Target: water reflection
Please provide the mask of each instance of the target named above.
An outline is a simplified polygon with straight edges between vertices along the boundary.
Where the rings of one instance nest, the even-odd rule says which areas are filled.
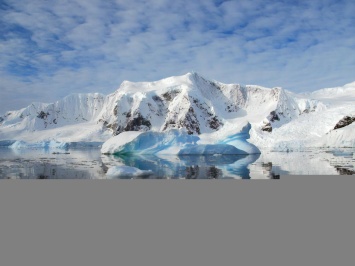
[[[177,156],[113,156],[101,155],[99,148],[85,149],[70,149],[64,152],[54,153],[49,150],[20,150],[14,151],[7,148],[0,148],[0,178],[43,179],[96,179],[119,178],[183,179],[277,179],[286,174],[297,175],[355,175],[355,160],[354,149],[331,150],[321,149],[310,150],[303,152],[294,152],[286,153],[267,151],[257,155],[221,155],[193,156],[189,155]],[[142,176],[126,176],[122,175],[114,177],[107,175],[108,170],[120,166],[127,166],[144,171],[151,170],[154,174]]]
[[[237,178],[250,179],[250,170],[248,169],[248,165],[256,161],[260,155],[257,154],[253,155],[211,155],[199,156],[193,155],[171,156],[162,156],[158,157],[153,155],[143,156],[126,156],[122,155],[118,156],[101,156],[104,166],[109,167],[124,165],[134,167],[143,170],[150,170],[154,172],[154,175],[144,178],[168,178],[205,179],[228,178]]]
[[[2,148],[0,151],[0,178],[5,179],[84,179],[103,178],[105,174],[98,150],[92,150],[88,149],[83,151],[77,150],[72,150],[68,153],[65,152],[56,154],[48,150],[25,150],[13,150],[6,148]]]

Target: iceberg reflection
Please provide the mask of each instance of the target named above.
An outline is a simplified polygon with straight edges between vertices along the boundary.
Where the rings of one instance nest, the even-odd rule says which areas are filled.
[[[144,178],[165,178],[180,179],[184,178],[189,179],[208,179],[225,178],[250,179],[250,170],[248,169],[248,165],[254,162],[259,158],[260,154],[254,154],[250,155],[175,155],[156,156],[154,155],[137,155],[131,156],[123,155],[101,156],[104,165],[108,168],[118,166],[120,165],[134,167],[138,169],[146,171],[151,170],[154,174],[151,176]]]

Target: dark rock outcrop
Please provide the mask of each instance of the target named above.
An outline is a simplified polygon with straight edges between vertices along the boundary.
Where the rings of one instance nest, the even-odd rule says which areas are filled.
[[[355,117],[346,116],[342,119],[335,125],[334,130],[341,128],[342,128],[351,124],[354,122],[355,122]]]
[[[137,113],[136,116],[128,121],[126,126],[123,131],[143,131],[148,130],[151,128],[151,124],[150,121],[145,118],[139,113]],[[128,116],[129,119],[132,116]]]
[[[262,127],[261,130],[268,132],[272,132],[272,127],[271,123],[268,123]]]
[[[275,112],[277,111],[272,111],[268,117],[269,121],[274,122],[275,120],[280,121],[280,119],[277,113]]]
[[[48,112],[46,113],[43,111],[42,111],[38,113],[37,117],[41,119],[46,119],[49,114]]]
[[[191,135],[195,133],[200,134],[201,134],[199,124],[199,122],[197,118],[193,108],[191,107],[190,107],[185,117],[185,119],[179,122],[179,128],[186,128],[188,133],[189,134]]]
[[[335,167],[337,171],[340,175],[355,175],[355,170],[350,169],[338,166],[335,166]]]
[[[218,130],[222,125],[223,127],[223,123],[219,120],[217,116],[216,116],[212,117],[212,118],[208,120],[209,125],[211,129]]]

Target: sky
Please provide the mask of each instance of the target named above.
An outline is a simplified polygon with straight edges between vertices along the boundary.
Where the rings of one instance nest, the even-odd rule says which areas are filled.
[[[0,114],[27,106],[33,102],[53,102],[71,93],[99,92],[106,94],[114,92],[124,80],[137,81],[152,81],[193,71],[209,79],[226,83],[255,84],[267,87],[282,87],[293,92],[302,92],[343,85],[355,81],[355,0],[296,0],[288,1],[248,0],[175,0],[105,0],[0,0]]]

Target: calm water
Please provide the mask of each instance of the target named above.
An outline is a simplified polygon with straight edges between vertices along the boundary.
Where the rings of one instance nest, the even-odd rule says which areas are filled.
[[[114,156],[101,155],[99,149],[82,149],[70,150],[56,155],[52,151],[34,150],[20,150],[15,151],[7,148],[0,148],[0,178],[6,179],[93,179],[132,178],[131,176],[107,176],[106,174],[109,168],[119,166],[128,166],[137,168],[141,170],[151,170],[153,174],[146,176],[137,176],[133,178],[172,179],[253,179],[278,179],[280,175],[288,174],[307,175],[329,175],[342,174],[355,175],[355,149],[332,150],[320,149],[301,152],[284,153],[267,151],[259,155],[238,156],[236,155],[208,156]]]

